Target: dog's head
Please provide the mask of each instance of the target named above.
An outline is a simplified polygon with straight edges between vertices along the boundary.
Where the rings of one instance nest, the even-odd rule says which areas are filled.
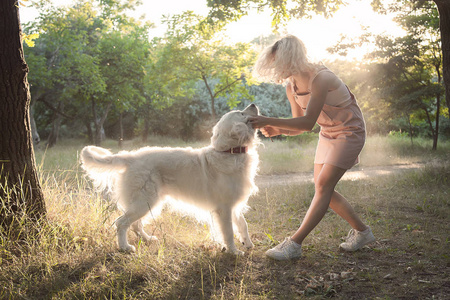
[[[251,104],[241,111],[237,110],[229,112],[222,117],[213,129],[213,135],[211,139],[212,146],[218,151],[225,151],[231,148],[238,147],[252,146],[256,136],[256,131],[248,121],[249,117],[258,115],[259,111],[256,105]]]

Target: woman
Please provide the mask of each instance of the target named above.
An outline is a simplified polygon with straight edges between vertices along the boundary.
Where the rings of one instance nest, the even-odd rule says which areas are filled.
[[[267,256],[279,260],[293,259],[301,256],[301,244],[306,237],[322,219],[329,206],[352,226],[346,241],[339,246],[346,251],[355,251],[376,240],[370,228],[364,224],[344,197],[334,190],[336,185],[346,171],[358,162],[358,158],[365,141],[365,123],[360,109],[357,104],[354,96],[343,82],[333,73],[323,65],[311,63],[307,58],[305,46],[299,38],[290,35],[283,38],[267,48],[262,52],[256,63],[254,72],[261,78],[281,83],[287,80],[286,93],[291,106],[292,118],[282,119],[259,116],[250,118],[253,127],[258,128],[267,137],[279,135],[297,135],[303,132],[312,130],[316,122],[321,126],[314,164],[315,195],[299,229],[292,236],[287,238],[280,244],[266,252]]]

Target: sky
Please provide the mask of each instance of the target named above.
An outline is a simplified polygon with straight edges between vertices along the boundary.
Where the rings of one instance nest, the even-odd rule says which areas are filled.
[[[306,46],[310,57],[314,60],[324,60],[332,58],[326,49],[336,44],[342,34],[352,37],[357,37],[364,33],[363,27],[375,34],[387,33],[392,36],[401,36],[404,32],[392,19],[394,15],[379,15],[372,11],[369,0],[346,0],[347,5],[341,8],[332,18],[326,19],[320,16],[316,16],[311,19],[299,20],[292,20],[282,29],[281,33],[293,34],[302,39]],[[151,29],[149,33],[151,37],[164,35],[165,27],[161,24],[162,15],[172,15],[181,13],[187,10],[191,10],[197,14],[206,16],[209,11],[205,0],[161,0],[156,6],[154,0],[142,0],[143,4],[129,15],[138,18],[144,14],[146,19],[155,24],[155,28]],[[226,32],[227,39],[230,43],[243,42],[249,42],[260,35],[267,36],[272,32],[270,12],[266,11],[261,13],[251,12],[236,22],[228,25]],[[22,24],[32,20],[39,14],[35,9],[28,7],[20,7],[20,16]],[[345,59],[362,59],[364,54],[371,48],[362,47],[350,53]],[[55,6],[69,6],[74,1],[66,0],[52,0]]]

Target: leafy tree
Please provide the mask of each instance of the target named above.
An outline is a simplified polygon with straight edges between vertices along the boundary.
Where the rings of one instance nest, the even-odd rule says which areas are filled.
[[[407,32],[406,36],[393,39],[387,36],[373,36],[366,34],[354,43],[339,43],[332,51],[344,54],[348,48],[357,47],[364,43],[372,41],[376,46],[377,50],[370,54],[368,58],[377,61],[368,67],[371,75],[366,77],[368,87],[371,87],[371,93],[386,101],[389,110],[394,113],[396,118],[400,115],[406,118],[412,138],[412,122],[422,120],[428,124],[429,131],[433,139],[433,149],[437,148],[440,115],[445,112],[441,107],[441,100],[444,94],[444,89],[442,79],[442,59],[439,45],[440,41],[438,30],[438,13],[433,3],[429,2],[419,8],[413,4],[405,5],[395,19]],[[386,111],[382,111],[386,115],[390,114]]]
[[[168,26],[165,41],[171,52],[171,65],[181,66],[179,76],[187,81],[196,80],[201,80],[204,84],[209,93],[211,114],[213,120],[216,120],[216,113],[215,102],[218,96],[227,94],[229,108],[233,108],[241,101],[240,99],[252,98],[247,89],[245,84],[251,80],[250,69],[254,62],[256,55],[250,48],[248,44],[241,43],[231,46],[227,45],[215,34],[217,29],[216,27],[205,24],[200,16],[195,15],[191,12],[185,12],[185,13],[164,19]]]
[[[112,106],[121,114],[125,111],[129,111],[146,100],[142,95],[142,83],[145,76],[145,66],[147,58],[149,54],[149,46],[147,39],[146,28],[142,28],[132,25],[127,25],[119,31],[113,31],[105,34],[99,43],[99,57],[101,70],[106,86],[105,92],[91,99],[95,125],[95,144],[101,143],[101,129],[109,111]],[[106,106],[101,117],[97,117],[97,105],[98,101]]]
[[[446,0],[415,0],[411,1],[403,0],[396,0],[392,3],[388,5],[383,5],[383,0],[373,0],[372,5],[374,9],[382,13],[388,11],[395,12],[399,12],[404,20],[406,27],[408,22],[415,22],[421,29],[423,32],[423,28],[433,29],[432,35],[440,34],[440,46],[442,53],[442,57],[439,57],[443,68],[442,78],[444,81],[447,107],[450,109],[450,31],[450,2]],[[420,20],[410,20],[407,15],[411,12],[413,14],[412,18],[414,19],[414,14],[419,14],[422,12]],[[432,12],[429,16],[423,13],[425,11]],[[413,26],[407,26],[411,29],[415,24],[410,24]]]
[[[170,44],[163,43],[162,38],[155,38],[151,41],[150,50],[150,54],[145,66],[145,74],[142,85],[142,94],[145,99],[139,107],[138,116],[143,122],[141,135],[144,143],[146,142],[152,123],[154,131],[159,126],[154,123],[166,123],[161,118],[162,110],[171,106],[178,100],[185,101],[185,97],[190,97],[195,93],[191,87],[192,83],[179,75],[182,73],[182,65],[177,63],[175,52],[176,47],[174,47]],[[176,104],[184,108],[185,105]],[[169,120],[168,123],[173,123],[173,120]],[[160,116],[156,120],[154,116]]]
[[[99,33],[105,27],[97,16],[91,3],[79,3],[70,9],[47,7],[35,23],[30,24],[28,31],[39,29],[41,35],[36,41],[36,46],[32,48],[26,48],[27,58],[31,67],[30,80],[32,87],[33,102],[40,102],[50,109],[52,126],[48,140],[48,145],[51,146],[55,144],[58,138],[59,127],[63,118],[73,119],[80,115],[86,115],[85,105],[81,105],[86,98],[105,91],[106,86],[99,65],[98,53]]]
[[[294,0],[289,3],[286,1],[272,0],[268,1],[260,0],[235,0],[231,1],[225,0],[208,0],[206,4],[210,7],[209,18],[210,22],[218,22],[222,23],[230,21],[235,21],[245,15],[247,15],[250,10],[255,9],[259,11],[266,9],[270,9],[272,12],[272,25],[276,27],[292,18],[297,18],[310,17],[315,14],[321,14],[327,17],[339,9],[345,2],[341,0]]]
[[[281,23],[293,18],[297,18],[308,17],[315,13],[329,16],[341,7],[345,2],[341,0],[295,0],[291,1],[289,6],[287,1],[271,0],[267,1],[259,0],[235,0],[231,1],[223,0],[208,0],[207,4],[210,8],[209,19],[211,23],[223,23],[236,20],[247,14],[252,9],[262,10],[268,7],[272,12],[272,24],[276,29]],[[434,2],[439,13],[439,25],[441,37],[441,48],[443,56],[443,77],[445,84],[447,106],[450,110],[450,69],[450,1],[446,0],[395,0],[391,8],[400,11],[405,7],[411,6],[418,8],[428,6]],[[382,12],[386,11],[383,4],[384,0],[372,0],[372,4],[375,10]]]
[[[16,233],[24,236],[31,231],[22,231],[23,220],[31,220],[31,228],[46,216],[46,211],[44,198],[37,175],[31,136],[29,112],[30,100],[29,86],[27,79],[28,68],[24,58],[22,44],[22,33],[19,18],[19,10],[17,0],[5,0],[0,2],[0,37],[1,41],[0,46],[0,200],[1,204],[0,211],[0,228],[3,232]]]
[[[30,25],[30,30],[40,29],[40,37],[36,42],[36,48],[27,49],[32,72],[30,80],[33,85],[32,91],[36,101],[43,102],[53,115],[50,119],[53,124],[49,137],[49,146],[53,145],[56,141],[62,119],[82,120],[92,141],[99,145],[101,141],[103,125],[111,109],[115,110],[120,114],[142,102],[142,85],[145,74],[144,66],[149,53],[148,28],[152,24],[143,24],[125,15],[124,10],[129,9],[134,1],[124,5],[119,1],[100,1],[96,6],[94,1],[78,1],[73,8],[64,8],[40,7],[42,12],[37,22]],[[95,131],[90,128],[93,122]]]

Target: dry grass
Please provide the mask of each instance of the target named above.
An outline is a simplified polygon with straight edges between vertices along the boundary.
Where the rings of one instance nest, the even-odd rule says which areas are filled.
[[[382,151],[391,158],[380,157],[378,163],[401,163],[428,161],[424,169],[395,175],[340,183],[338,189],[354,204],[357,211],[371,226],[378,239],[376,243],[356,253],[339,252],[338,245],[349,229],[347,224],[330,211],[304,243],[304,256],[298,261],[276,262],[264,257],[264,251],[293,232],[300,224],[315,190],[311,183],[261,189],[249,202],[252,208],[246,215],[255,248],[243,257],[235,257],[223,253],[210,242],[207,228],[188,217],[163,212],[162,216],[146,228],[161,239],[158,243],[144,244],[130,233],[131,242],[137,245],[137,254],[125,254],[117,251],[113,221],[118,215],[100,195],[93,193],[76,162],[77,152],[82,146],[69,142],[55,149],[39,154],[41,179],[47,201],[49,220],[41,229],[39,237],[20,242],[11,241],[6,233],[0,234],[0,299],[305,299],[319,299],[330,297],[341,299],[447,299],[450,295],[449,268],[449,247],[450,183],[449,146],[436,154],[420,148],[404,151],[405,145],[385,138],[379,138],[364,149],[370,157]],[[261,152],[262,168],[282,173],[298,171],[292,167],[299,157],[285,149],[304,149],[303,154],[310,149],[292,141],[271,143]],[[269,167],[285,160],[279,159],[284,155],[292,163],[284,165],[289,169]],[[300,165],[312,164],[306,158]]]

